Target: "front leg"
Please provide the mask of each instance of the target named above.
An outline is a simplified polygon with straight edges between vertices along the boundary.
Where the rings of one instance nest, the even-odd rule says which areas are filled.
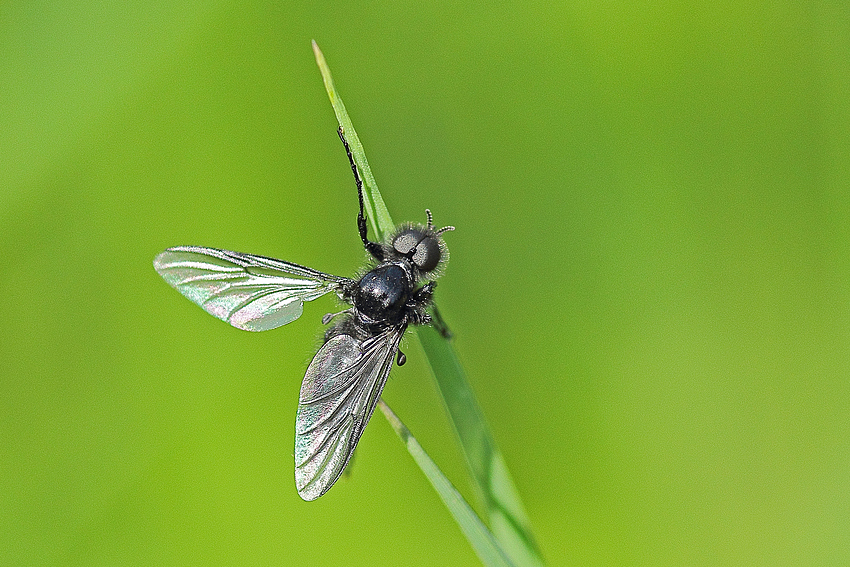
[[[432,281],[427,284],[415,292],[408,304],[410,311],[409,319],[412,324],[422,325],[423,324],[430,324],[439,332],[442,337],[448,340],[452,338],[453,334],[445,322],[432,298],[434,290],[436,286],[436,282]],[[433,316],[426,312],[426,308],[430,306],[433,313]]]
[[[415,291],[408,302],[408,305],[412,305],[424,307],[427,307],[431,302],[434,290],[438,282],[430,281],[423,286]]]
[[[432,321],[431,317],[426,311],[432,300],[433,292],[436,286],[436,282],[431,281],[415,291],[407,302],[408,314],[408,319],[412,324],[419,325],[428,324]]]
[[[442,337],[448,340],[452,339],[453,334],[447,325],[436,305],[437,304],[432,303],[431,308],[433,315],[431,323],[434,328],[439,332]]]
[[[338,130],[338,134],[345,148],[355,180],[358,192],[359,206],[359,211],[357,219],[358,230],[360,237],[365,249],[380,262],[384,261],[385,257],[384,249],[382,245],[368,240],[367,233],[367,224],[364,209],[364,201],[362,183],[357,166],[353,158],[349,145],[345,137],[342,125]]]

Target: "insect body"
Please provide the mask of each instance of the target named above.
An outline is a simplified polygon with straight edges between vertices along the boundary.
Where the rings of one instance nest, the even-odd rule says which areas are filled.
[[[426,210],[427,225],[404,224],[383,244],[368,240],[361,179],[341,128],[338,132],[347,152],[357,186],[360,208],[357,219],[361,241],[376,263],[357,280],[332,275],[291,263],[261,256],[202,247],[185,246],[170,248],[155,257],[154,268],[170,285],[211,314],[242,330],[265,331],[288,323],[300,317],[304,303],[332,292],[352,307],[323,317],[323,323],[335,322],[325,333],[324,342],[308,367],[301,388],[296,419],[295,450],[295,480],[300,497],[311,501],[326,493],[343,472],[378,402],[395,358],[400,366],[406,359],[398,347],[407,326],[432,323],[428,311],[437,278],[449,255],[441,234],[454,228],[433,229],[431,212]]]

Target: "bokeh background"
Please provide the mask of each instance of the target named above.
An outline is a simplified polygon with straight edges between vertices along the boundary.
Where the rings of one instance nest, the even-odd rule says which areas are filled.
[[[381,414],[376,415],[362,440],[350,476],[314,504],[300,501],[292,477],[293,424],[300,380],[320,338],[320,316],[336,307],[328,297],[308,307],[298,322],[262,335],[240,332],[210,317],[168,287],[151,268],[153,255],[170,245],[200,244],[279,257],[342,275],[353,274],[364,258],[355,230],[356,193],[309,40],[322,46],[395,221],[422,220],[429,206],[437,223],[458,226],[447,238],[452,257],[436,296],[456,335],[456,346],[525,503],[550,565],[845,565],[850,563],[850,15],[846,2],[468,3],[416,1],[351,3],[309,2],[3,2],[0,11],[0,565],[475,565],[478,559]],[[409,340],[407,366],[394,370],[384,396],[463,493],[472,499],[466,473],[420,350]]]

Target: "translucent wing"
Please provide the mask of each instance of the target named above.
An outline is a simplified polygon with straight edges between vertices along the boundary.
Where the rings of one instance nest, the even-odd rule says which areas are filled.
[[[262,331],[275,328],[297,319],[302,313],[304,301],[311,301],[332,291],[338,291],[349,280],[290,263],[265,257],[210,248],[185,246],[170,248],[159,254],[154,261],[155,270],[179,292],[214,316],[240,329],[251,331]]]
[[[307,501],[315,500],[329,490],[343,472],[367,423],[372,415],[385,384],[406,325],[400,325],[362,341],[345,334],[335,335],[321,347],[308,368],[301,388],[296,423],[295,450],[295,472],[296,486],[300,496]]]

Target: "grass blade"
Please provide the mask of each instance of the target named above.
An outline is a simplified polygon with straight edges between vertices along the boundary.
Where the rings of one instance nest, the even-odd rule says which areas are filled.
[[[467,380],[451,343],[430,327],[418,327],[417,333],[436,380],[451,421],[466,459],[477,495],[487,513],[493,535],[506,555],[518,566],[543,566],[542,556],[536,544],[526,515],[517,491]],[[364,184],[364,198],[367,217],[377,239],[381,240],[394,230],[395,226],[382,199],[362,146],[341,99],[335,89],[329,68],[317,44],[313,41],[312,46],[326,89],[339,124],[343,129]],[[440,477],[445,478],[436,466],[418,447],[427,462],[424,466],[412,449],[414,457],[466,533],[465,523],[469,521],[465,515],[458,516],[426,467],[432,467]],[[406,434],[398,433],[410,448],[410,439],[415,441],[405,427]],[[385,414],[391,411],[383,405]],[[474,547],[478,544],[470,538]]]
[[[323,55],[315,41],[313,41],[312,46],[323,80],[328,95],[339,124],[343,129],[346,138],[359,171],[363,184],[364,205],[366,210],[366,215],[370,222],[376,241],[382,241],[386,235],[394,230],[395,226],[383,201],[365,155],[362,145],[341,99],[336,92],[331,74]]]
[[[479,557],[485,565],[509,567],[513,565],[501,549],[491,533],[459,493],[422,448],[416,439],[383,400],[379,400],[379,406],[382,411],[413,457],[449,510]]]
[[[491,529],[508,555],[518,566],[541,566],[545,563],[535,541],[522,503],[500,451],[496,445],[451,343],[444,339],[434,328],[422,326],[415,329],[426,355],[467,461],[477,494],[487,512]]]

